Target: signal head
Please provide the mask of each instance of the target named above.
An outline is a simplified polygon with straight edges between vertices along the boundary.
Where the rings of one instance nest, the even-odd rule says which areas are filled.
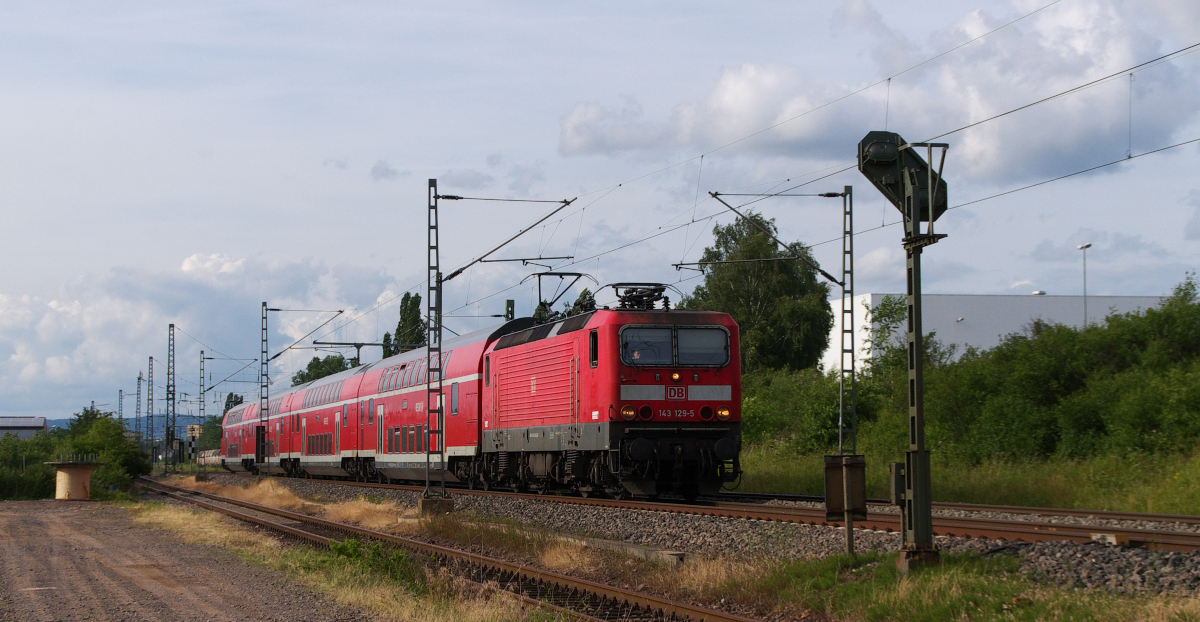
[[[906,196],[910,196],[920,209],[919,220],[929,222],[929,164],[912,148],[901,148],[908,144],[898,133],[882,131],[871,131],[860,142],[858,148],[858,169],[904,216]],[[932,220],[936,220],[947,210],[947,186],[945,180],[937,177],[935,170],[936,190]]]

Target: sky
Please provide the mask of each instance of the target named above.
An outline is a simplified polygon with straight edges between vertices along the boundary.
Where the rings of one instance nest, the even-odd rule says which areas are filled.
[[[928,139],[1108,76],[1115,78],[950,135],[945,167],[951,209],[936,224],[948,237],[924,253],[925,292],[970,294],[1079,294],[1083,287],[1081,244],[1092,243],[1086,258],[1089,295],[1166,295],[1200,265],[1200,142],[1147,154],[1200,136],[1200,53],[1141,65],[1200,42],[1200,4],[1190,0],[977,0],[973,2],[846,0],[842,2],[438,3],[426,6],[378,2],[8,3],[0,7],[0,196],[4,235],[0,253],[0,415],[64,417],[93,401],[115,411],[120,390],[132,395],[153,356],[157,398],[165,392],[168,324],[175,323],[179,413],[196,413],[201,349],[209,377],[208,412],[230,391],[255,393],[255,366],[237,370],[259,354],[260,307],[343,312],[313,335],[336,341],[376,341],[395,326],[400,294],[424,291],[427,180],[437,178],[439,192],[470,197],[575,201],[492,257],[574,257],[543,262],[555,269],[586,272],[599,283],[655,280],[689,293],[701,280],[671,264],[698,260],[716,225],[734,220],[707,192],[798,192],[854,191],[856,293],[901,291],[904,262],[897,211],[853,168],[856,145],[868,131],[887,128],[913,142]],[[552,203],[441,201],[442,271],[460,267],[556,208]],[[445,286],[446,327],[460,333],[483,327],[513,298],[520,316],[536,305],[535,267],[515,262],[478,264]],[[753,203],[788,240],[811,245],[818,262],[833,273],[840,263],[840,200],[781,196]],[[269,343],[273,355],[335,314],[299,311],[270,314]],[[274,359],[270,376],[283,383],[319,350],[297,348]],[[1012,193],[1011,191],[1128,157],[1128,161]],[[378,359],[378,348],[364,348],[364,361]]]

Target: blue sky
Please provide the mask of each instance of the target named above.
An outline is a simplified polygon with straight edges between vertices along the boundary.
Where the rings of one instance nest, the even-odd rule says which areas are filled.
[[[6,234],[0,260],[0,413],[64,416],[90,400],[114,404],[118,388],[132,392],[149,355],[165,361],[167,324],[177,323],[180,391],[194,393],[200,342],[233,358],[258,356],[258,306],[348,310],[327,339],[374,340],[396,323],[396,295],[422,285],[425,184],[436,176],[443,192],[475,196],[579,200],[500,255],[573,255],[584,262],[559,267],[592,273],[599,282],[688,279],[669,264],[699,258],[714,223],[730,220],[704,192],[767,189],[853,159],[855,143],[868,131],[884,126],[919,141],[1200,42],[1200,4],[1186,0],[1064,0],[961,49],[831,106],[808,112],[1031,12],[1046,1],[894,2],[849,1],[841,3],[443,3],[420,9],[389,3],[32,3],[0,7],[0,187]],[[1089,242],[1089,293],[1163,295],[1200,263],[1200,191],[1195,144],[949,212],[937,226],[951,236],[926,254],[926,290],[939,293],[1077,293],[1082,289],[1078,243]],[[1198,53],[1104,84],[951,136],[946,170],[954,205],[1200,136]],[[545,204],[444,203],[443,264],[454,268],[541,216]],[[503,293],[532,269],[491,263],[467,272],[447,288],[447,308],[461,315],[501,313],[507,297],[527,314],[535,300],[528,283]],[[858,293],[899,290],[903,263],[897,226],[864,233],[857,238]],[[789,239],[816,245],[839,236],[835,203],[777,199],[757,204]],[[859,230],[895,220],[894,213],[854,170],[806,186],[820,192],[854,185]],[[272,317],[272,343],[282,346],[324,321],[318,314]],[[282,379],[314,352],[284,354],[271,372]],[[817,259],[832,268],[840,250],[836,243],[815,246]],[[487,319],[456,318],[446,324],[459,332],[482,326]],[[209,361],[215,381],[238,368],[232,361]],[[773,130],[721,147],[793,117]],[[618,252],[605,252],[658,233]]]

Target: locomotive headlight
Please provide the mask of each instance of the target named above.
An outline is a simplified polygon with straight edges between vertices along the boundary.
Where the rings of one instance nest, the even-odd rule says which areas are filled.
[[[635,417],[636,413],[635,408],[631,405],[625,405],[621,410],[621,414],[625,420],[631,420]]]
[[[717,409],[717,418],[722,421],[727,421],[730,417],[730,411],[728,407],[722,406]]]
[[[675,372],[670,375],[673,382],[680,382],[681,377],[680,373],[676,372]]]

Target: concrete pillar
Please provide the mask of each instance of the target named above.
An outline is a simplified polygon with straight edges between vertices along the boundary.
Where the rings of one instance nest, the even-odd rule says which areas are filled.
[[[100,465],[99,463],[83,462],[48,462],[44,464],[57,467],[55,499],[66,500],[86,500],[90,498],[90,475],[92,470]]]

